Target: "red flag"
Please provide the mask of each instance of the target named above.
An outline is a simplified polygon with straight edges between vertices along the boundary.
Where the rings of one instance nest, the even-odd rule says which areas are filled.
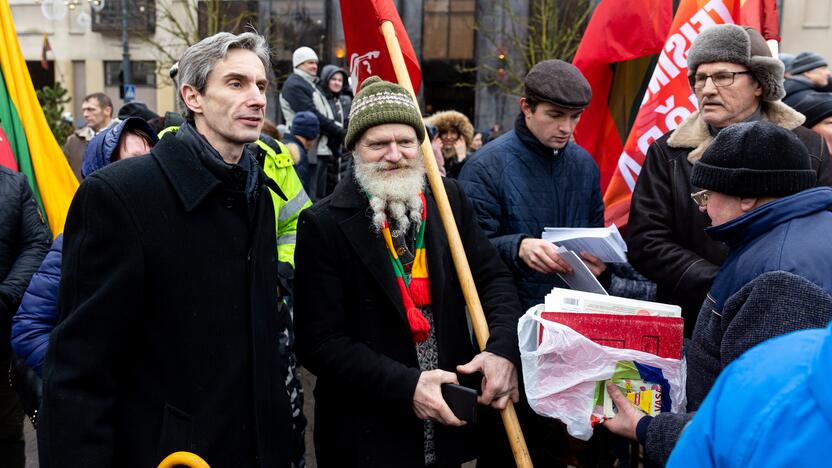
[[[604,195],[606,224],[627,225],[631,196],[649,145],[668,131],[676,129],[681,122],[696,109],[698,104],[687,79],[687,54],[692,42],[705,28],[724,23],[735,23],[740,13],[740,0],[681,0],[657,64],[653,72],[635,122],[618,160],[616,170]]]
[[[52,51],[51,45],[50,44],[46,33],[44,33],[43,36],[42,50],[41,59],[41,65],[44,70],[48,70],[49,67],[47,57],[47,52]]]
[[[776,0],[743,0],[741,8],[741,15],[739,23],[745,25],[750,26],[758,30],[766,40],[773,40],[780,42],[778,13]]]
[[[384,38],[380,30],[381,22],[392,21],[407,67],[414,90],[418,93],[421,83],[421,73],[418,59],[402,22],[392,0],[340,0],[341,12],[348,56],[352,87],[357,92],[359,84],[369,76],[376,75],[387,81],[397,82],[393,67]]]
[[[576,141],[593,155],[601,171],[601,186],[604,191],[616,168],[623,145],[610,109],[609,102],[613,77],[612,64],[658,53],[662,47],[672,20],[672,2],[668,0],[634,0],[628,3],[626,8],[622,8],[620,0],[603,0],[596,8],[588,25],[573,61],[574,65],[580,69],[591,85],[593,96],[590,104],[583,114],[575,133]]]
[[[0,165],[4,166],[15,171],[18,171],[18,166],[16,161],[10,144],[2,127],[0,127]]]

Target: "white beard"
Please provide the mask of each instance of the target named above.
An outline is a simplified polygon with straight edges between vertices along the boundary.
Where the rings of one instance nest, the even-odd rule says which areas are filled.
[[[425,170],[420,156],[411,160],[402,159],[397,165],[383,161],[371,163],[363,162],[357,154],[354,161],[355,171],[355,178],[360,187],[366,192],[370,199],[370,206],[373,212],[372,223],[377,232],[382,230],[388,215],[392,218],[391,228],[395,224],[395,232],[391,231],[392,235],[396,236],[408,231],[412,222],[417,224],[421,219],[422,203],[420,195],[424,188],[424,182]],[[393,167],[400,167],[394,174],[386,171]]]

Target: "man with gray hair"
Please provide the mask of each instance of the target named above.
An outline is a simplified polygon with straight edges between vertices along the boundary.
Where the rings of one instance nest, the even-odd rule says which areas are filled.
[[[688,56],[688,75],[691,87],[699,103],[699,108],[683,121],[676,130],[669,132],[651,144],[633,194],[629,218],[627,243],[630,263],[642,274],[657,284],[658,301],[674,303],[682,307],[686,335],[690,336],[699,310],[714,277],[727,253],[726,246],[707,237],[704,232],[709,222],[690,198],[690,193],[698,191],[690,184],[692,168],[722,129],[736,123],[765,120],[792,131],[807,148],[813,169],[818,175],[817,185],[829,185],[832,181],[827,147],[818,135],[801,126],[805,117],[779,101],[784,95],[782,62],[772,56],[765,41],[758,31],[751,28],[727,24],[707,28],[693,41]]]
[[[279,335],[289,316],[274,297],[278,284],[273,193],[285,198],[279,187],[265,175],[246,146],[258,138],[265,116],[269,52],[264,38],[253,33],[218,33],[188,48],[179,62],[179,91],[188,113],[179,132],[166,134],[149,154],[112,164],[85,179],[71,205],[64,234],[63,275],[58,301],[62,319],[53,333],[44,368],[44,396],[38,431],[41,467],[111,466],[128,467],[155,467],[165,456],[178,451],[194,452],[215,467],[290,467],[294,448],[289,400],[279,360]]]

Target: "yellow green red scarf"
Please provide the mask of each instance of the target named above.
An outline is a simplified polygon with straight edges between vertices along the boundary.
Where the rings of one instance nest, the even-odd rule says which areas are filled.
[[[392,237],[387,220],[385,221],[382,233],[386,243],[390,259],[393,267],[414,342],[419,343],[427,339],[430,328],[430,324],[421,312],[419,307],[425,307],[430,305],[430,291],[424,237],[425,233],[427,212],[425,197],[420,193],[422,204],[422,214],[415,241],[415,256],[410,277],[406,273],[394,247]]]

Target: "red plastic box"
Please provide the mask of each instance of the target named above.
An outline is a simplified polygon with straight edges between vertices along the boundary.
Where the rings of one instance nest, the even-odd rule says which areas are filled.
[[[549,312],[541,312],[541,318],[566,325],[598,344],[610,347],[643,351],[666,358],[681,359],[682,355],[683,332],[684,322],[681,317],[669,317],[638,315],[592,314],[578,313]],[[542,330],[538,340],[542,339]]]

